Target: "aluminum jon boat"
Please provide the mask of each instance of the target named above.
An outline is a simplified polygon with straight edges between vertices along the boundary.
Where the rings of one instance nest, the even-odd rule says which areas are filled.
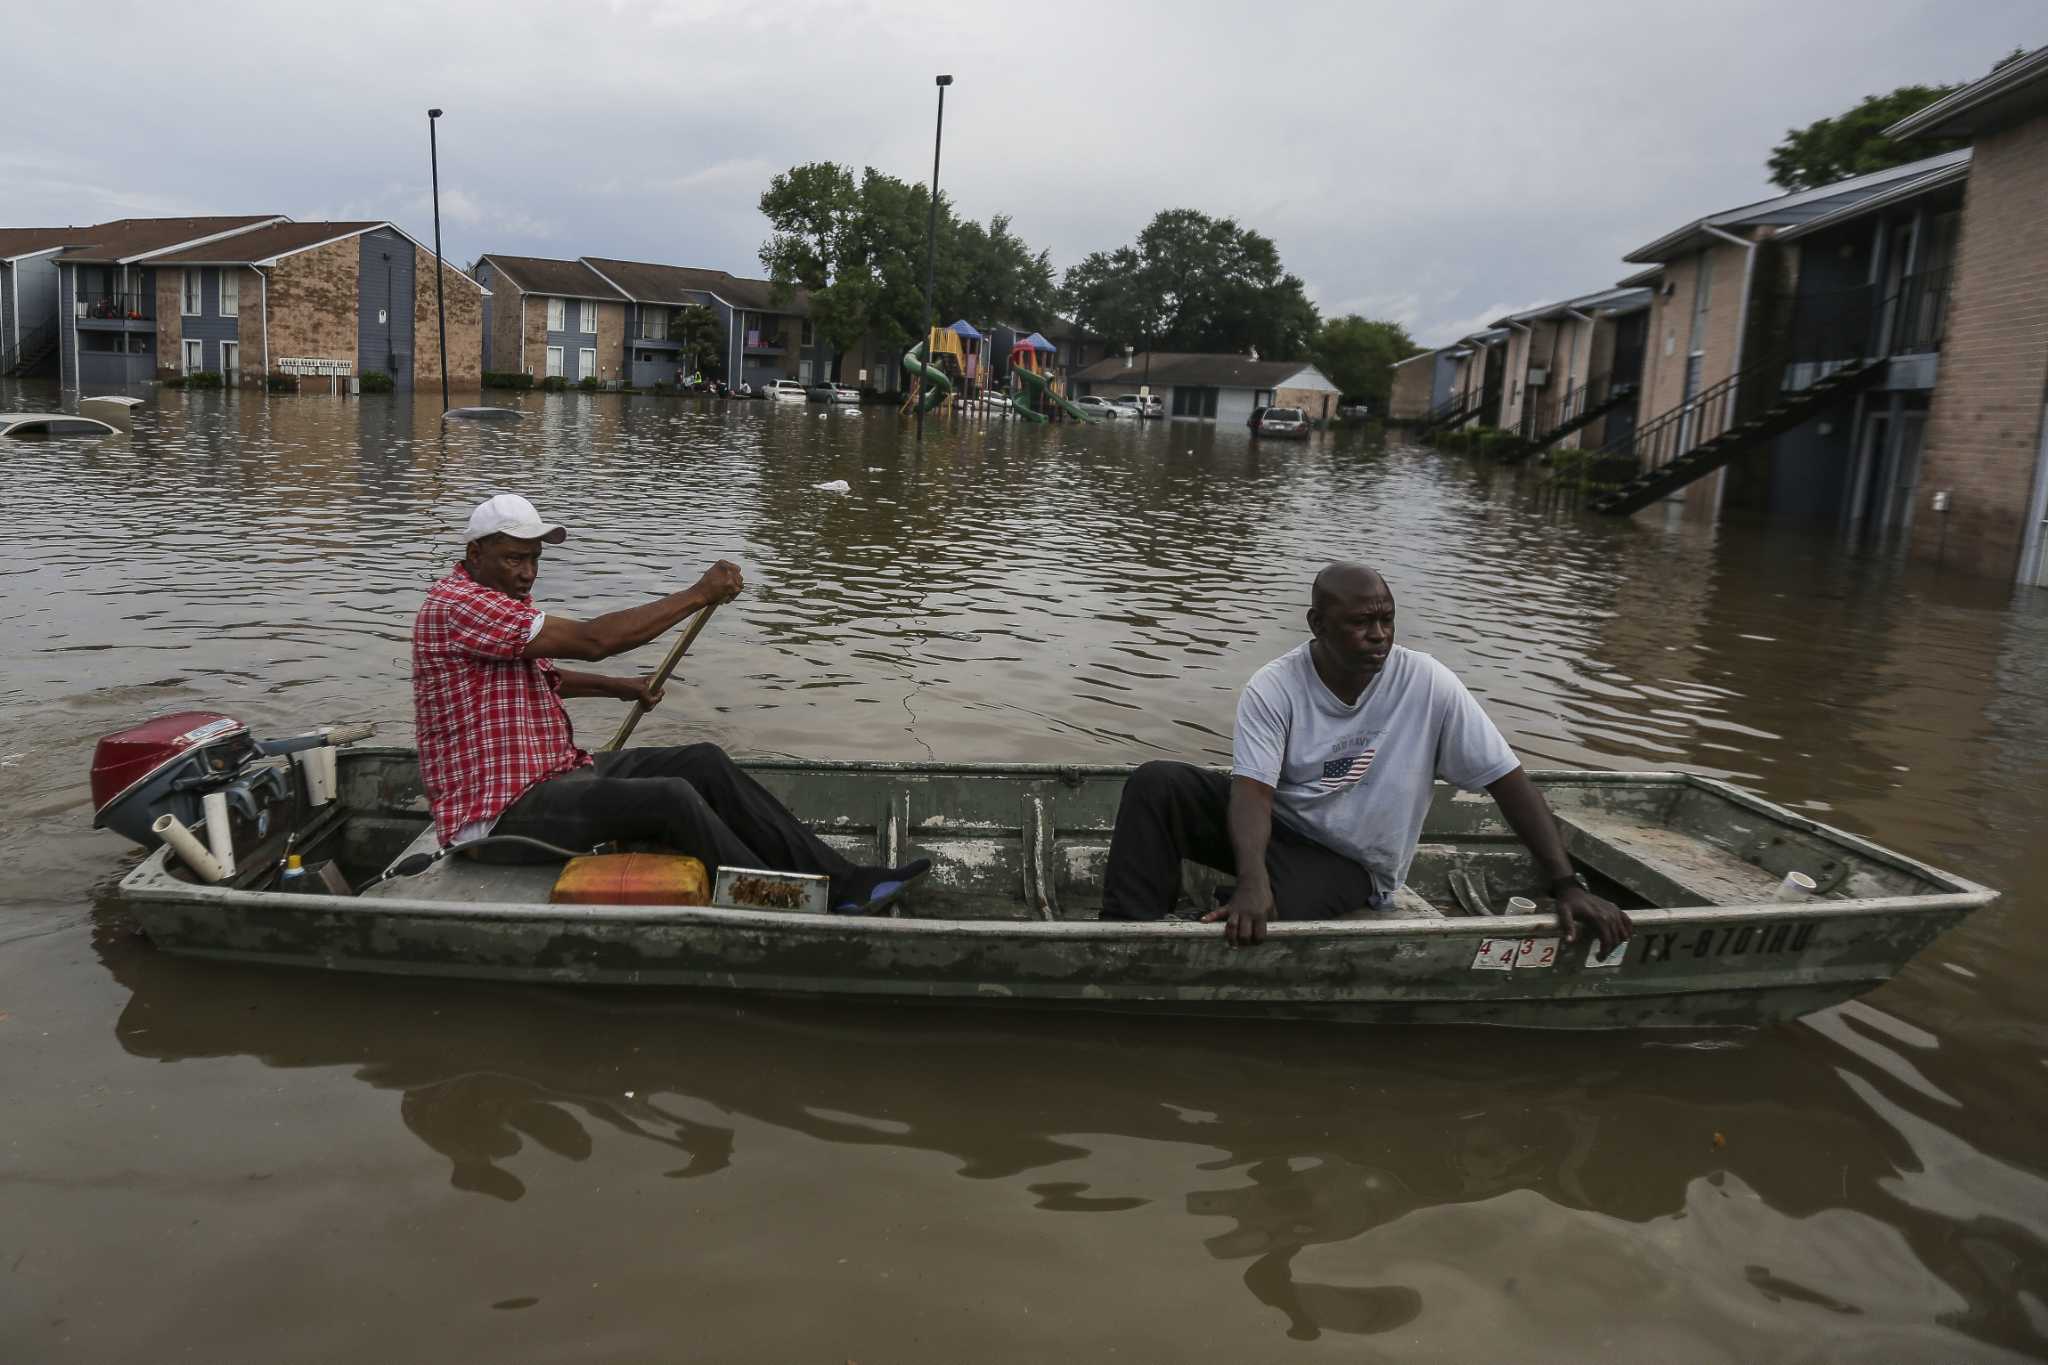
[[[352,896],[274,890],[284,835],[306,859],[332,859],[354,885],[432,840],[414,753],[395,749],[329,749],[333,798],[307,815],[299,799],[239,858],[240,875],[208,886],[160,846],[119,883],[119,897],[155,945],[172,953],[339,970],[565,983],[1209,1015],[1582,1028],[1750,1026],[1806,1013],[1873,988],[1996,893],[1712,780],[1684,774],[1534,773],[1564,828],[1571,857],[1596,891],[1632,912],[1635,936],[1608,960],[1591,941],[1562,942],[1534,866],[1488,799],[1439,787],[1408,885],[1390,910],[1330,921],[1274,923],[1264,945],[1232,950],[1213,923],[1099,921],[1100,882],[1126,767],[763,761],[743,765],[834,845],[868,864],[930,856],[934,872],[887,916],[853,917],[708,906],[565,906],[548,901],[560,865],[490,866],[455,856]],[[1191,904],[1209,905],[1222,878],[1190,864],[1184,885]],[[1789,871],[1812,878],[1815,894],[1791,903],[1772,898]],[[1532,894],[1540,913],[1500,914],[1515,893]]]

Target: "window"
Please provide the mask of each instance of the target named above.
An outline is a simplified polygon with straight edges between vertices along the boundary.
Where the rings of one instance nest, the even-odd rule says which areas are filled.
[[[598,303],[592,300],[584,300],[581,305],[581,333],[595,335],[598,330]]]
[[[563,348],[559,346],[548,346],[546,350],[546,360],[545,377],[558,378],[563,376]],[[559,300],[551,301],[558,304]]]
[[[565,299],[552,297],[547,300],[547,317],[546,326],[549,331],[560,332],[566,330],[565,307]]]
[[[240,376],[239,353],[239,342],[223,341],[220,343],[221,361],[221,371],[227,382],[231,384],[237,382]]]
[[[203,342],[197,339],[187,339],[182,342],[182,373],[189,375],[202,371],[204,367]],[[191,278],[193,272],[187,272],[187,277]]]
[[[219,277],[219,315],[223,317],[237,317],[239,312],[239,269],[230,268],[222,271]]]
[[[651,310],[643,310],[641,314],[643,338],[649,340],[665,340],[668,336],[668,315],[666,309],[657,307]]]
[[[596,352],[594,348],[582,348],[579,352],[579,379],[593,377],[597,374]]]
[[[194,268],[181,271],[182,280],[181,295],[181,313],[185,316],[199,316],[202,310],[201,297],[200,272]]]

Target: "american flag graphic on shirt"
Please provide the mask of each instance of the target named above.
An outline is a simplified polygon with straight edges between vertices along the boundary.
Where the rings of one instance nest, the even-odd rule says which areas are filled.
[[[1366,774],[1376,754],[1376,750],[1368,749],[1355,756],[1329,760],[1323,766],[1320,777],[1312,786],[1317,792],[1329,792],[1343,789],[1360,781]]]

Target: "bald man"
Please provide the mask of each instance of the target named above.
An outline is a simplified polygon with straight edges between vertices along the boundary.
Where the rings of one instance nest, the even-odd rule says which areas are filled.
[[[1450,670],[1430,656],[1394,645],[1394,595],[1380,573],[1360,563],[1335,563],[1316,576],[1307,620],[1312,638],[1257,671],[1238,701],[1231,776],[1165,760],[1141,765],[1124,788],[1105,876],[1104,919],[1158,919],[1174,910],[1184,858],[1237,876],[1231,900],[1202,918],[1224,923],[1225,939],[1235,947],[1259,943],[1271,918],[1314,919],[1387,906],[1408,872],[1438,776],[1468,791],[1486,790],[1535,860],[1567,941],[1588,929],[1607,952],[1631,935],[1628,916],[1590,891],[1572,867],[1546,802],[1490,719]]]

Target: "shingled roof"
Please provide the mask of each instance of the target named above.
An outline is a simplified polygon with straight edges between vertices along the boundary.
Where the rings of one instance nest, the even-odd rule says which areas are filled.
[[[240,265],[261,263],[329,242],[388,225],[381,221],[348,221],[344,222],[283,222],[242,232],[220,240],[167,253],[152,255],[148,260],[151,265]]]
[[[601,258],[581,258],[634,301],[682,306],[693,301],[690,294],[709,293],[738,308],[808,317],[808,292],[795,286],[781,292],[773,281],[735,276],[723,271]]]
[[[283,214],[252,215],[179,218],[139,218],[115,220],[80,230],[74,244],[61,253],[60,260],[117,263],[248,228],[285,220]]]
[[[483,259],[488,261],[522,292],[541,295],[615,301],[625,297],[585,261],[512,256],[487,253]]]
[[[1137,352],[1127,367],[1122,356],[1109,357],[1074,373],[1074,381],[1098,384],[1126,381],[1134,385],[1143,379],[1153,385],[1212,386],[1222,388],[1273,388],[1311,367],[1311,362],[1256,360],[1243,355],[1204,353],[1150,353],[1148,379],[1147,353]]]
[[[0,228],[0,260],[7,260],[81,242],[91,229],[82,227],[47,228]]]

